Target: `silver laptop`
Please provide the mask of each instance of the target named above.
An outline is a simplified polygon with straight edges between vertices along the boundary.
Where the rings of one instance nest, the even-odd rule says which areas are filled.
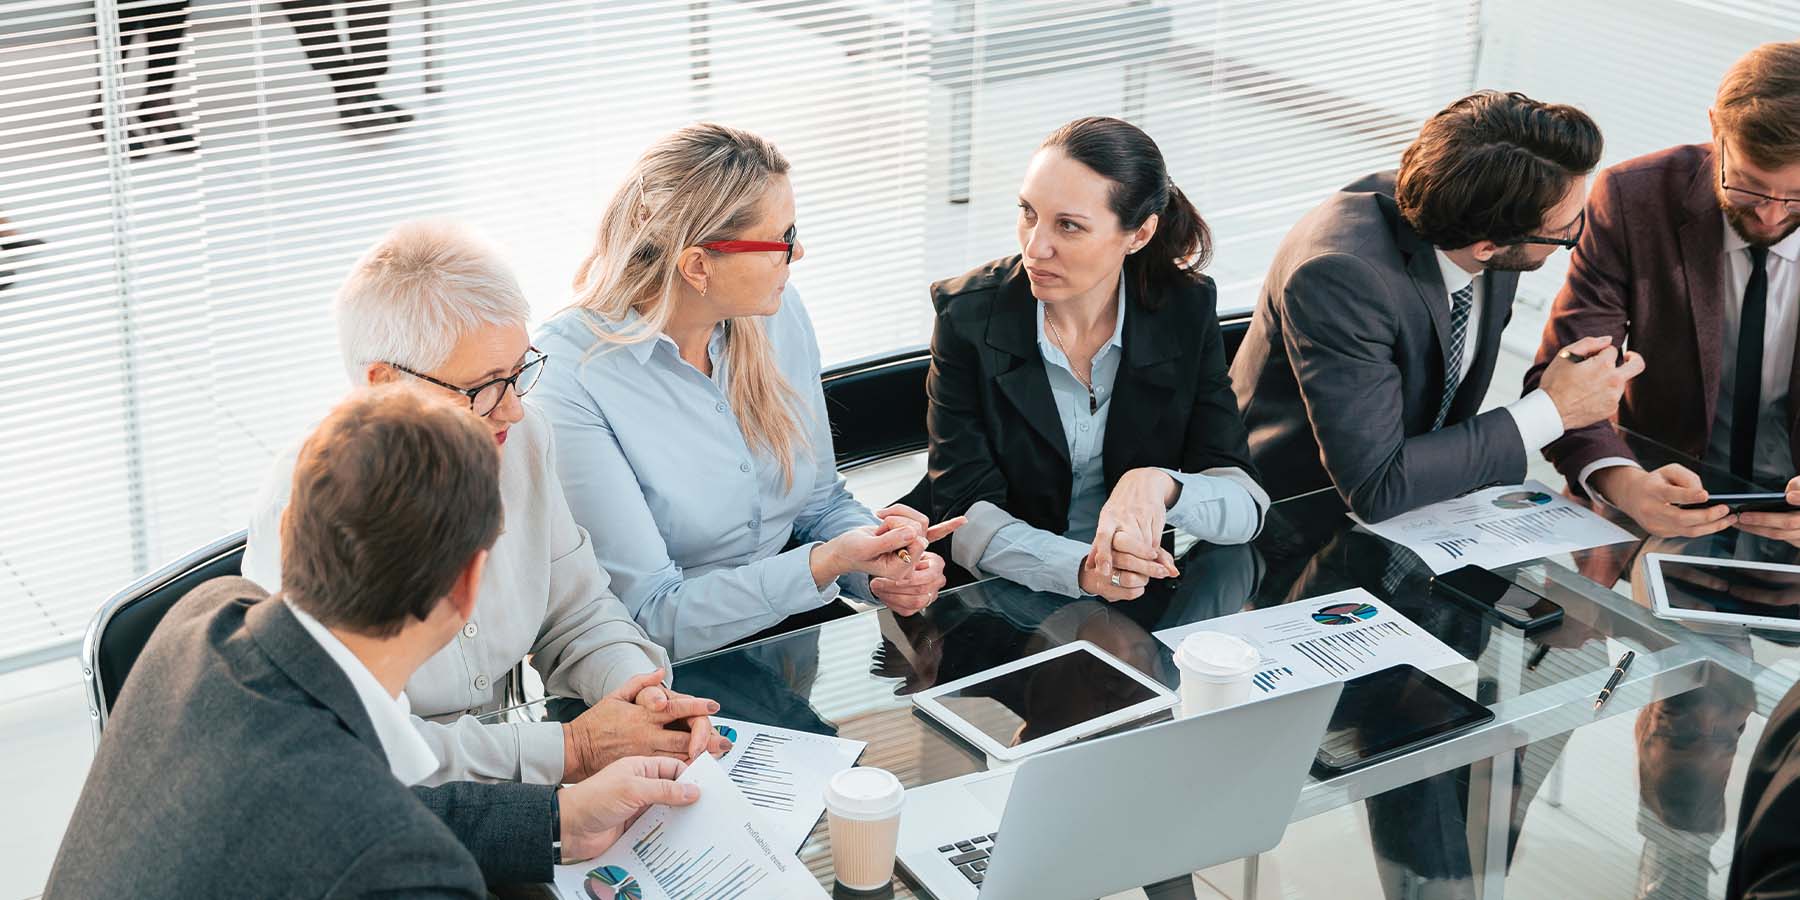
[[[907,792],[898,846],[898,863],[937,900],[1082,900],[1165,880],[1217,864],[1267,851],[1280,842],[1342,689],[1333,683],[1194,717],[1167,722],[1042,753],[1006,771],[977,773]]]

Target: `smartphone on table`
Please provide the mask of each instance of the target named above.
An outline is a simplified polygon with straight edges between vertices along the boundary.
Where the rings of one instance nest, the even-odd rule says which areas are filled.
[[[1432,590],[1452,597],[1491,612],[1507,623],[1526,631],[1533,631],[1558,623],[1565,613],[1559,605],[1537,593],[1483,568],[1469,565],[1435,577],[1432,582]]]

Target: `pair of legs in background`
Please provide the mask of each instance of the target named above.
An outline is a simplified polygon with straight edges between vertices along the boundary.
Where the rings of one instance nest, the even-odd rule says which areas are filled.
[[[413,117],[380,96],[376,87],[388,71],[390,3],[331,0],[280,0],[278,5],[293,29],[311,67],[329,79],[341,121],[356,128],[405,124]],[[127,54],[135,43],[143,62],[143,90],[127,128],[131,151],[138,152],[150,149],[192,150],[197,144],[194,132],[173,107],[172,93],[188,21],[188,3],[126,1],[119,8],[120,53]]]

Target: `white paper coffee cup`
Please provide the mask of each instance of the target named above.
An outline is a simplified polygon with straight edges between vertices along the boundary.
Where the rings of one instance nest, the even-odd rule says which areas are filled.
[[[1249,700],[1253,694],[1252,678],[1261,660],[1261,653],[1245,639],[1227,633],[1203,630],[1189,634],[1176,649],[1174,658],[1180,673],[1181,714],[1185,717],[1234,706]]]
[[[838,773],[829,780],[824,793],[835,876],[838,883],[851,890],[872,891],[889,886],[892,882],[904,789],[897,777],[882,768],[859,766]]]

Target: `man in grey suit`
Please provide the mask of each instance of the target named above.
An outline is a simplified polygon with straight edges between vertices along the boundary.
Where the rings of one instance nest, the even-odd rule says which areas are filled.
[[[569,859],[595,856],[616,838],[629,818],[653,803],[684,805],[697,799],[697,789],[673,781],[684,767],[673,758],[626,758],[573,786],[463,783],[428,789],[408,789],[438,766],[429,747],[410,722],[403,687],[415,669],[458,633],[472,610],[483,564],[502,523],[497,456],[492,438],[473,416],[435,398],[396,388],[354,395],[332,412],[301,449],[283,531],[285,590],[272,599],[241,577],[212,580],[178,602],[159,625],[122,692],[49,877],[46,897],[223,897],[486,896],[483,880],[549,880],[558,840]]]
[[[1608,337],[1576,340],[1547,371],[1539,389],[1504,407],[1477,414],[1491,379],[1520,272],[1537,269],[1554,252],[1579,238],[1588,175],[1598,163],[1603,141],[1593,121],[1573,107],[1540,103],[1520,94],[1485,91],[1457,101],[1428,120],[1394,172],[1373,174],[1339,191],[1297,223],[1277,250],[1246,338],[1230,369],[1235,394],[1249,430],[1252,456],[1271,495],[1285,497],[1331,485],[1364,520],[1376,521],[1489,484],[1522,481],[1528,455],[1571,430],[1612,416],[1625,383],[1644,366],[1631,352],[1621,365]]]

